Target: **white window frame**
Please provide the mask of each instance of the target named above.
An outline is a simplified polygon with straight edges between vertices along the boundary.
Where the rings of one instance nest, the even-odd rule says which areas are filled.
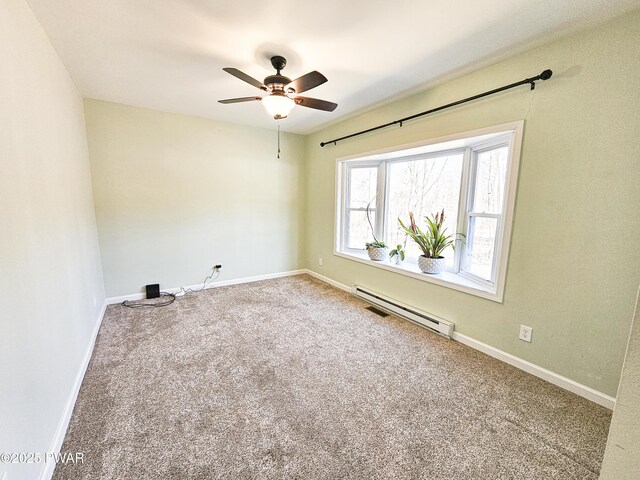
[[[462,254],[458,261],[459,274],[466,276],[474,281],[491,287],[495,286],[498,275],[501,245],[501,235],[504,219],[506,192],[503,192],[503,207],[501,213],[490,213],[474,211],[475,190],[477,182],[477,164],[479,154],[504,147],[511,149],[512,145],[513,133],[506,136],[501,136],[484,143],[470,147],[468,153],[470,163],[467,170],[469,175],[466,201],[460,204],[465,205],[463,224],[461,230],[467,237],[461,249]],[[467,270],[467,262],[470,253],[466,247],[472,239],[469,226],[473,218],[491,218],[496,219],[496,236],[493,255],[492,274],[490,279],[485,279],[472,273]],[[505,179],[505,191],[509,181],[508,172]]]
[[[344,185],[342,193],[343,201],[341,209],[343,213],[341,227],[342,235],[340,241],[340,247],[341,251],[355,253],[363,249],[348,248],[349,224],[349,215],[351,211],[366,211],[366,208],[354,208],[349,206],[350,201],[349,196],[349,188],[345,188],[350,184],[350,174],[353,169],[362,168],[377,168],[377,186],[376,191],[380,190],[385,181],[382,167],[383,161],[365,162],[349,165],[345,163],[343,166]],[[381,229],[383,221],[382,216],[384,209],[384,200],[379,194],[375,199],[375,206],[369,210],[375,210],[375,236],[379,238],[383,237]]]
[[[503,299],[520,158],[524,121],[517,121],[441,137],[418,143],[403,145],[383,150],[344,157],[336,159],[336,215],[334,225],[335,230],[334,255],[433,283],[502,303]],[[391,164],[450,154],[464,152],[459,204],[457,232],[467,234],[471,217],[489,217],[497,219],[497,226],[491,280],[483,279],[465,270],[466,241],[459,241],[455,252],[454,267],[438,275],[429,275],[421,273],[414,262],[406,262],[399,266],[384,262],[376,262],[369,260],[364,249],[346,248],[348,237],[348,210],[366,210],[362,209],[347,209],[349,177],[352,168],[377,167],[377,193],[375,211],[377,239],[386,239],[385,213],[387,209],[389,184],[386,179]],[[477,155],[483,151],[502,147],[509,146],[509,152],[503,196],[503,210],[499,215],[472,211],[476,178]],[[461,141],[485,135],[495,135],[485,142],[426,153],[402,155],[402,151],[448,142]]]

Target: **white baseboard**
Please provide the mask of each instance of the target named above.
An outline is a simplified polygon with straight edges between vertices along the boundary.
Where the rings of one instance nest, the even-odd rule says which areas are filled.
[[[203,284],[199,284],[181,287],[177,287],[161,290],[164,292],[180,294],[182,288],[187,289],[199,290],[203,288],[207,289],[246,283],[250,283],[265,280],[286,277],[308,273],[308,271],[304,269],[296,270],[247,277],[243,277],[235,279],[211,282],[206,286]],[[137,293],[128,295],[107,298],[107,304],[117,304],[127,300],[130,301],[145,299],[145,293]]]
[[[453,339],[533,375],[580,396],[609,409],[613,410],[616,400],[615,398],[563,376],[532,363],[462,334],[454,331],[453,335]]]
[[[484,353],[533,375],[609,409],[613,410],[616,400],[615,398],[537,365],[503,351],[484,343],[462,334],[454,331],[452,339]],[[330,278],[307,269],[307,274],[340,289],[351,292],[351,288]]]
[[[323,275],[317,273],[311,270],[305,270],[307,274],[319,280],[329,284],[339,289],[341,289],[351,293],[352,289],[349,287],[343,284]]]
[[[52,443],[49,449],[46,453],[51,453],[56,454],[60,453],[69,424],[82,383],[90,361],[92,356],[95,343],[105,312],[108,303],[105,301],[90,337],[89,343],[74,382],[73,386],[66,403],[62,416],[59,421]],[[49,461],[45,462],[39,478],[41,480],[50,480],[53,475],[56,464],[51,458]]]

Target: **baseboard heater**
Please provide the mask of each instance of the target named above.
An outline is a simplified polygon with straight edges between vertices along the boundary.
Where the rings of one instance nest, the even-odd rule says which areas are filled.
[[[352,293],[356,296],[365,300],[381,308],[394,313],[444,336],[451,338],[454,330],[454,324],[427,313],[420,311],[396,301],[382,295],[356,285],[352,287]]]

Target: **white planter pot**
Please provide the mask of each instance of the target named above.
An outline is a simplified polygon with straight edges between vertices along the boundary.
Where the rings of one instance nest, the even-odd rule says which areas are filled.
[[[367,250],[370,259],[376,261],[385,261],[388,257],[388,249],[385,247],[368,247]]]
[[[396,265],[398,265],[402,264],[403,261],[399,254],[397,254],[390,258],[390,261]]]
[[[434,258],[428,258],[421,254],[418,258],[418,265],[421,271],[428,274],[438,274],[442,272],[445,267],[446,261],[444,257]]]

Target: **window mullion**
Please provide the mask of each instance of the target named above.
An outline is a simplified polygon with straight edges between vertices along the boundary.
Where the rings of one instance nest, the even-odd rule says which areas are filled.
[[[464,251],[464,256],[461,258],[460,271],[469,271],[468,259],[472,253],[471,245],[473,245],[474,228],[474,224],[472,212],[474,207],[475,189],[477,178],[477,155],[472,148],[468,148],[466,154],[469,163],[467,187],[467,194],[465,207],[465,211],[463,216],[465,220],[465,235],[466,235]]]
[[[385,209],[386,201],[386,162],[380,162],[377,172],[376,199],[376,208],[375,217],[376,221],[375,226],[375,235],[378,240],[382,242],[386,241]]]
[[[491,284],[495,285],[497,275],[498,265],[498,260],[500,256],[500,250],[502,247],[502,214],[498,219],[497,218],[494,246],[492,267],[491,276]]]
[[[469,259],[473,253],[472,247],[474,239],[474,233],[475,221],[474,217],[468,214],[465,214],[466,221],[467,225],[467,229],[466,243],[464,251],[464,256],[461,261],[461,271],[465,272],[469,272]]]
[[[471,154],[471,150],[468,146],[464,152],[463,161],[463,165],[461,177],[459,202],[458,206],[457,233],[465,236],[461,239],[456,239],[456,248],[454,256],[454,272],[459,273],[462,269],[462,261],[465,254],[466,256],[466,238],[468,226],[467,217],[468,193],[470,177]]]

